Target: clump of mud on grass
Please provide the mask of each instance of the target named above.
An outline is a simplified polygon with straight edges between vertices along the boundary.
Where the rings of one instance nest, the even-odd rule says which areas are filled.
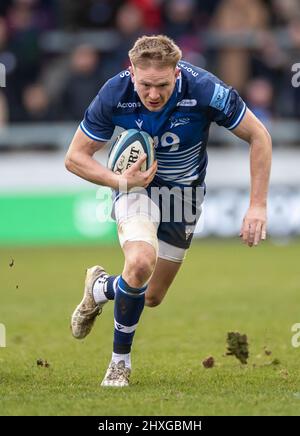
[[[247,364],[247,360],[249,356],[248,342],[246,334],[241,334],[238,332],[228,332],[227,335],[227,350],[226,355],[232,355],[236,357],[242,364]]]
[[[203,364],[204,368],[210,368],[214,367],[215,361],[213,357],[211,356],[207,358],[202,361],[202,366]]]
[[[44,368],[49,368],[50,366],[50,364],[46,361],[48,360],[38,359],[36,362],[37,366],[46,367]]]

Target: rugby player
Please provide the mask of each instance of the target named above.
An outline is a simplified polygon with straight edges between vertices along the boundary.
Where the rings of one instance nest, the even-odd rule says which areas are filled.
[[[109,300],[114,300],[114,337],[112,358],[101,385],[122,387],[128,386],[131,369],[131,350],[134,334],[145,304],[152,308],[161,303],[176,275],[190,246],[196,223],[201,211],[201,202],[189,195],[187,202],[196,210],[194,221],[189,221],[183,216],[180,222],[174,218],[178,207],[175,200],[168,201],[169,220],[162,220],[164,201],[154,201],[150,194],[152,188],[176,189],[183,193],[185,188],[205,194],[205,178],[207,163],[207,145],[210,123],[215,122],[249,143],[251,183],[249,205],[239,232],[242,239],[250,248],[266,238],[266,208],[271,160],[271,138],[265,127],[246,106],[238,92],[207,71],[184,61],[179,47],[165,35],[140,37],[129,52],[130,66],[106,82],[88,108],[71,144],[66,157],[66,169],[95,184],[110,187],[115,193],[114,214],[118,227],[119,240],[125,256],[124,268],[119,276],[111,276],[99,265],[87,269],[83,299],[72,314],[71,325],[73,337],[80,339],[86,337],[92,329],[95,320]],[[154,137],[157,159],[146,172],[140,170],[146,156],[142,157],[122,174],[116,174],[96,161],[93,157],[95,152],[104,147],[113,135],[115,127],[125,129],[141,129]],[[129,190],[138,187],[146,191],[140,194]],[[125,183],[128,188],[126,192],[119,190]],[[179,209],[186,199],[181,195]]]

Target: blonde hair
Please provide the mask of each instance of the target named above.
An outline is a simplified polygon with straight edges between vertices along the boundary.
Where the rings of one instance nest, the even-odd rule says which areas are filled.
[[[143,36],[138,38],[131,50],[128,53],[131,63],[135,66],[146,67],[154,64],[157,67],[171,66],[175,68],[182,56],[182,52],[172,39],[164,35],[155,35],[151,36]]]

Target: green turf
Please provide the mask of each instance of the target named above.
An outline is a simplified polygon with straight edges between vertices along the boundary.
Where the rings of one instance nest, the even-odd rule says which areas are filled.
[[[7,348],[0,348],[0,414],[5,415],[251,415],[300,415],[300,349],[291,346],[291,326],[300,321],[299,299],[300,277],[299,259],[300,243],[295,242],[285,246],[276,246],[268,243],[251,250],[237,242],[221,242],[207,241],[194,244],[181,270],[164,303],[159,307],[145,310],[136,335],[133,353],[133,374],[130,388],[122,390],[100,388],[99,384],[109,362],[112,340],[113,304],[107,305],[90,336],[84,342],[72,339],[69,329],[70,314],[80,299],[85,267],[102,262],[112,273],[118,273],[122,266],[122,255],[118,247],[39,248],[9,248],[0,250],[0,322],[7,326]],[[230,330],[248,334],[250,354],[248,365],[241,365],[236,358],[223,356],[226,350],[226,335]],[[216,359],[215,368],[203,369],[202,360],[210,355]],[[51,363],[49,368],[40,367],[35,363],[40,357]],[[264,346],[273,352],[269,357],[264,353]],[[272,359],[279,359],[280,365],[271,365]],[[15,262],[14,267],[8,267],[12,257]]]

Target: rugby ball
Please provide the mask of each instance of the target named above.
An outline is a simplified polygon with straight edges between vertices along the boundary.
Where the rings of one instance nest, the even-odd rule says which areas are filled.
[[[154,142],[152,137],[147,132],[130,128],[129,130],[123,131],[116,139],[112,145],[109,154],[107,166],[109,169],[118,174],[121,174],[137,161],[140,156],[145,153],[148,157],[141,167],[141,171],[146,171],[154,163],[155,159]]]

